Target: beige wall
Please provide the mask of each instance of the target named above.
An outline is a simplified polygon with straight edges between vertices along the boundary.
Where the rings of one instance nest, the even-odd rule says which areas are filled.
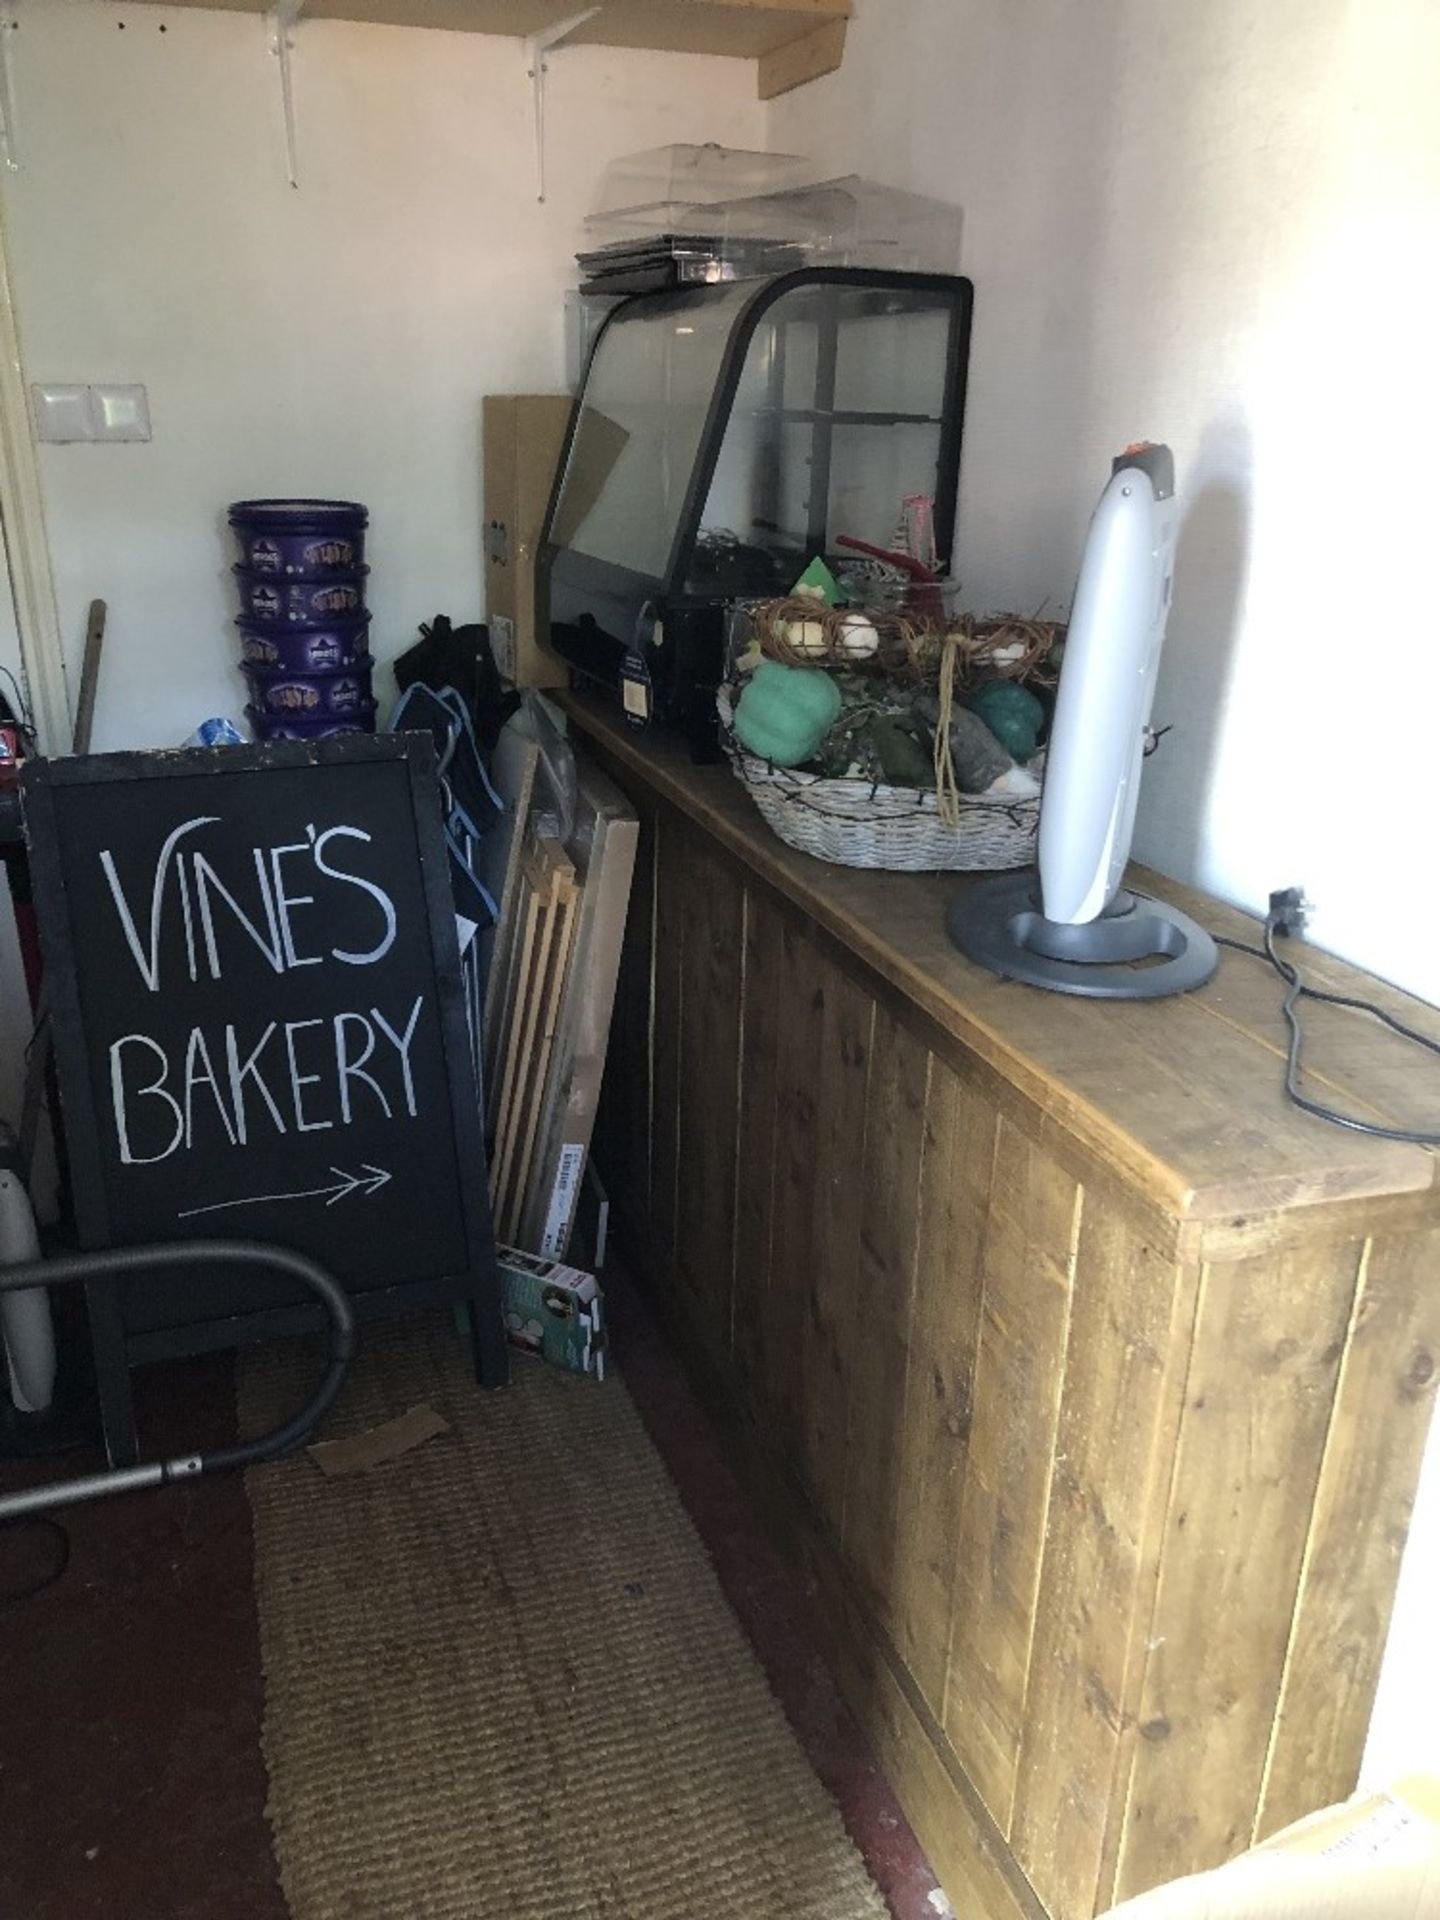
[[[753,64],[670,55],[563,49],[550,63],[548,203],[536,205],[529,86],[519,40],[316,22],[301,24],[295,59],[301,190],[286,185],[278,74],[259,15],[67,0],[27,6],[15,56],[24,168],[4,183],[30,379],[143,381],[150,391],[152,444],[43,448],[42,471],[64,630],[76,669],[90,597],[111,605],[96,746],[178,743],[203,716],[240,709],[225,505],[236,497],[290,492],[357,497],[371,507],[376,652],[391,658],[437,610],[474,618],[482,612],[479,478],[480,397],[487,391],[556,390],[564,384],[562,303],[586,206],[610,157],[682,137],[753,146],[762,129]]]

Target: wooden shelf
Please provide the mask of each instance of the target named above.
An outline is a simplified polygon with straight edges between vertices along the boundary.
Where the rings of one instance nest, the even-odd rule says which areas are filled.
[[[564,43],[689,52],[755,60],[760,98],[770,98],[840,67],[851,0],[604,0],[600,10]],[[537,34],[581,10],[582,0],[307,0],[302,18],[424,27],[522,37]],[[168,0],[168,4],[264,12],[266,0]]]

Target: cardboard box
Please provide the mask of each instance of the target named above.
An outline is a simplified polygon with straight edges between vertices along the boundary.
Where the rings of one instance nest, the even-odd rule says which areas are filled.
[[[569,684],[568,668],[547,646],[548,616],[537,582],[537,565],[540,537],[572,409],[571,397],[563,394],[489,395],[483,401],[484,535],[487,618],[494,654],[503,676],[519,687],[563,687]]]
[[[531,1353],[565,1369],[604,1379],[607,1339],[604,1326],[602,1294],[594,1275],[501,1244],[497,1250],[507,1340],[518,1350]]]
[[[1221,1868],[1172,1883],[1113,1908],[1110,1920],[1440,1920],[1440,1777],[1423,1776],[1405,1780],[1383,1792],[1362,1794],[1294,1824]]]

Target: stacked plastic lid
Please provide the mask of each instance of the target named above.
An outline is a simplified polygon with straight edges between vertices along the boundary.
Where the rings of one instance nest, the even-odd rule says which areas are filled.
[[[313,739],[337,734],[375,731],[375,710],[365,602],[367,509],[359,503],[308,499],[267,499],[235,502],[228,513],[241,555],[233,570],[239,587],[242,666],[250,692],[247,716],[257,739]]]

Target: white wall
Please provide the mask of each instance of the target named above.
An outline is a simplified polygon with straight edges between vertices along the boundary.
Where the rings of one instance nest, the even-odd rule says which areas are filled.
[[[679,138],[758,145],[762,117],[750,63],[578,48],[551,57],[548,203],[535,204],[529,88],[519,40],[318,22],[301,25],[295,61],[302,187],[286,185],[277,67],[256,14],[48,0],[27,8],[15,51],[24,169],[5,183],[29,378],[145,382],[155,425],[152,444],[43,448],[42,472],[64,632],[77,670],[88,600],[99,594],[111,607],[95,746],[178,743],[202,717],[241,706],[224,506],[237,497],[294,492],[360,498],[372,508],[371,594],[377,655],[393,657],[432,613],[475,618],[483,611],[479,469],[480,398],[486,391],[557,390],[564,385],[562,298],[597,175],[610,157]]]
[[[1142,434],[1171,442],[1187,510],[1158,716],[1177,725],[1146,774],[1137,851],[1158,866],[1253,906],[1273,887],[1301,882],[1317,904],[1314,938],[1434,1001],[1440,1001],[1440,940],[1421,938],[1414,899],[1433,787],[1425,720],[1440,702],[1431,577],[1440,396],[1432,365],[1440,324],[1439,9],[1429,0],[1005,0],[860,0],[842,72],[771,105],[771,144],[965,206],[965,266],[978,290],[957,564],[973,604],[1027,608],[1068,600],[1088,514],[1116,449]]]
[[[1067,602],[1090,509],[1117,448],[1142,435],[1172,443],[1186,511],[1157,720],[1176,725],[1145,777],[1137,851],[1154,865],[1253,908],[1276,886],[1300,882],[1317,904],[1315,939],[1433,1001],[1440,1001],[1440,917],[1433,900],[1434,725],[1440,694],[1433,586],[1440,406],[1434,359],[1440,332],[1440,9],[1430,0],[958,0],[860,0],[842,73],[771,106],[771,144],[965,206],[965,266],[977,289],[957,563],[971,605],[1028,609]],[[1440,1668],[1433,1635],[1440,1587],[1440,1431],[1422,1483],[1364,1769],[1369,1781],[1440,1759]]]

